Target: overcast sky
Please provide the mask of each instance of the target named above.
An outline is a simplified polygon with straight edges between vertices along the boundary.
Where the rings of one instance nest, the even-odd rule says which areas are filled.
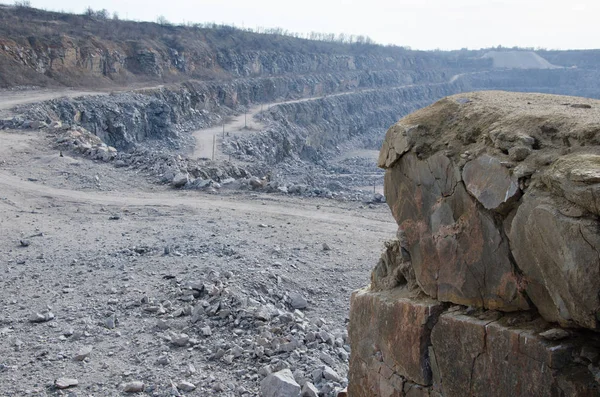
[[[278,27],[297,32],[343,33],[368,36],[379,43],[409,46],[415,49],[456,49],[465,47],[475,49],[500,45],[504,46],[539,47],[551,49],[582,48],[600,48],[600,0],[503,0],[365,0],[359,1],[335,0],[199,0],[195,1],[173,0],[163,1],[151,0],[45,0],[30,0],[33,7],[81,13],[88,5],[95,9],[107,9],[111,12],[116,11],[121,18],[154,21],[159,15],[174,23],[191,22],[216,22],[248,27]]]

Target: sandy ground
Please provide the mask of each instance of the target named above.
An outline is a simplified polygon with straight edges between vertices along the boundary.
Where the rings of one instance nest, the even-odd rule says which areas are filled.
[[[213,195],[191,191],[177,191],[148,183],[142,175],[85,159],[59,156],[44,133],[0,131],[0,319],[0,396],[55,395],[51,385],[56,378],[65,376],[77,378],[80,384],[76,395],[119,396],[121,382],[141,378],[160,387],[183,377],[182,368],[193,364],[199,371],[188,378],[198,384],[216,377],[236,384],[244,378],[192,349],[171,349],[154,328],[156,314],[142,311],[138,304],[144,296],[176,302],[178,286],[186,280],[204,281],[210,271],[231,272],[231,283],[241,290],[254,291],[258,286],[274,282],[279,289],[302,292],[310,303],[305,315],[311,319],[323,318],[329,323],[345,327],[351,291],[368,283],[370,270],[378,260],[384,240],[393,238],[396,228],[386,204],[367,209],[359,203],[342,203],[334,201],[225,191]],[[31,314],[49,309],[55,316],[54,320],[39,324],[29,322]],[[93,356],[84,363],[71,358],[84,345],[93,345]],[[108,313],[118,313],[119,324],[115,331],[99,326]],[[155,365],[156,359],[167,351],[173,364],[166,367]],[[84,334],[81,339],[65,338],[66,329]],[[186,330],[188,320],[166,319]],[[224,392],[209,395],[235,395]],[[332,250],[323,250],[323,242]]]

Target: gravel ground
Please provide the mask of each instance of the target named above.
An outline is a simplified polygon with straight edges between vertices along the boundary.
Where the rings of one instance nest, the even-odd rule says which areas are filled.
[[[185,395],[258,396],[262,379],[270,373],[289,367],[300,386],[309,382],[325,395],[332,395],[346,384],[348,350],[345,331],[351,291],[368,283],[369,273],[380,255],[383,241],[394,236],[396,227],[386,204],[365,206],[360,203],[224,190],[216,194],[177,190],[149,183],[145,176],[104,163],[57,153],[45,133],[29,131],[0,131],[0,346],[0,396],[42,395],[101,396],[121,395],[143,383],[141,395],[158,396]]]

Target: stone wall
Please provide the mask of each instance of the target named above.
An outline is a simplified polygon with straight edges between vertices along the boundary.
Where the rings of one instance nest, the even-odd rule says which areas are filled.
[[[397,240],[386,243],[386,251],[373,271],[370,286],[352,295],[349,331],[352,347],[349,394],[353,396],[600,396],[600,334],[600,210],[600,101],[538,94],[518,94],[495,91],[454,95],[406,117],[388,130],[378,164],[386,169],[385,192],[392,214],[399,225]]]

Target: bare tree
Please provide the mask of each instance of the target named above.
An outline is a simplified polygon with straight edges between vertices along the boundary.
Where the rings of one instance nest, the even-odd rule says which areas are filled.
[[[167,19],[167,18],[162,15],[161,15],[157,17],[156,20],[157,23],[162,26],[166,26],[170,25],[170,23]]]
[[[19,8],[31,8],[31,2],[28,0],[16,0],[14,3],[15,6]]]

